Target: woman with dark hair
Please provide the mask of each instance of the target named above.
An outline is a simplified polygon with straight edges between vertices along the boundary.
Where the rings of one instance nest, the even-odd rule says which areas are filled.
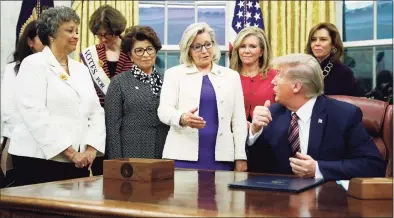
[[[127,22],[125,17],[121,13],[121,12],[109,5],[104,5],[100,7],[91,15],[89,23],[89,29],[95,36],[99,40],[99,44],[91,46],[82,51],[80,55],[85,64],[89,69],[93,77],[98,97],[99,97],[101,106],[104,107],[104,100],[111,78],[118,74],[129,70],[132,63],[128,55],[121,51],[121,45],[122,42],[121,35],[125,30]]]
[[[161,49],[161,42],[155,31],[151,27],[145,26],[132,26],[128,31],[124,37],[122,43],[122,51],[129,55],[134,64],[129,70],[114,77],[109,86],[108,91],[105,97],[105,110],[106,128],[107,134],[106,143],[109,159],[124,158],[154,158],[161,159],[165,141],[169,127],[161,122],[157,114],[157,110],[160,102],[160,94],[163,81],[161,76],[156,70],[154,66],[156,59],[157,52]]]
[[[100,7],[91,15],[89,23],[89,29],[95,36],[99,40],[99,44],[90,46],[81,52],[80,56],[92,75],[93,81],[95,84],[96,91],[100,101],[101,106],[104,107],[104,99],[111,80],[114,76],[127,71],[131,68],[132,63],[128,55],[122,51],[121,46],[122,40],[121,35],[125,30],[127,22],[126,19],[121,12],[109,5],[104,5]],[[94,175],[99,175],[103,174],[103,161],[108,158],[106,154],[104,157],[100,157],[95,160],[92,170]]]
[[[44,47],[37,35],[37,26],[36,28],[37,21],[33,20],[25,28],[16,45],[16,48],[13,54],[13,61],[6,66],[2,83],[1,90],[1,109],[2,125],[4,125],[2,136],[2,143],[0,148],[1,160],[1,166],[3,174],[7,176],[7,170],[10,170],[12,167],[12,162],[9,156],[8,151],[9,140],[10,140],[12,130],[18,118],[16,115],[17,113],[15,106],[14,93],[15,92],[14,87],[15,78],[18,73],[21,63],[26,57],[34,53],[42,51]],[[4,183],[9,183],[8,181],[12,180],[11,177],[5,177],[8,179]],[[11,170],[9,174],[12,174]]]
[[[330,23],[320,23],[311,28],[309,33],[308,40],[305,50],[305,53],[309,54],[315,57],[319,62],[323,71],[324,81],[324,94],[329,95],[344,95],[355,96],[356,94],[355,80],[353,71],[347,65],[343,64],[344,49],[339,32],[336,27],[336,26]]]
[[[105,147],[105,125],[104,112],[99,103],[89,71],[86,66],[70,58],[69,54],[75,51],[79,39],[78,28],[81,18],[69,7],[56,7],[45,10],[37,21],[37,33],[42,43],[45,47],[42,52],[35,53],[25,58],[20,67],[15,83],[15,97],[17,112],[21,119],[15,125],[10,143],[9,152],[12,156],[14,167],[16,185],[24,185],[84,177],[89,176],[89,170],[96,156],[103,155]]]

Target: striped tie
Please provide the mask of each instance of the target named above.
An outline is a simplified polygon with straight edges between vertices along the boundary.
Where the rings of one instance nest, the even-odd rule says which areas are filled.
[[[292,152],[291,151],[291,156],[294,157],[296,156],[296,152],[299,152],[300,150],[300,145],[299,130],[299,126],[297,122],[298,118],[297,114],[295,113],[293,113],[290,125],[289,134],[289,144],[291,148]]]

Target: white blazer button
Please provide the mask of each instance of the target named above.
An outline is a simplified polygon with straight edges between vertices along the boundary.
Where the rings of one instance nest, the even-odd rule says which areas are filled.
[[[223,134],[224,133],[220,133],[219,136],[222,136]]]

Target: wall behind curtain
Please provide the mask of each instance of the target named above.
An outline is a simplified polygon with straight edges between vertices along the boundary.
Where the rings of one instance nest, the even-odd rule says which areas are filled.
[[[72,7],[80,17],[81,21],[79,28],[79,34],[80,38],[77,47],[76,51],[74,53],[74,59],[81,60],[79,55],[82,50],[88,47],[98,43],[98,41],[90,31],[89,26],[88,27],[90,17],[97,8],[103,5],[107,4],[115,8],[121,12],[125,16],[127,23],[126,28],[134,25],[138,25],[138,1],[109,1],[105,0],[93,1],[88,1],[84,0],[80,1],[74,0],[72,6]]]
[[[260,3],[264,20],[265,28],[272,50],[273,57],[276,57],[292,53],[304,53],[304,49],[307,42],[309,31],[315,24],[322,22],[330,22],[335,24],[335,1],[310,1],[304,0],[300,1],[288,0],[273,1],[259,0]]]

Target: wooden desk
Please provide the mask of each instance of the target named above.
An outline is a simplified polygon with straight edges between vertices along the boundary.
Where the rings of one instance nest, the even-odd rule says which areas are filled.
[[[101,177],[95,177],[63,181],[27,186],[3,189],[0,192],[0,217],[31,217],[35,216],[44,217],[83,216],[87,217],[142,216],[184,216],[202,216],[206,217],[223,216],[260,216],[301,217],[309,216],[320,217],[375,216],[393,217],[393,200],[360,200],[348,197],[342,187],[333,182],[328,182],[316,188],[297,194],[268,191],[246,190],[234,190],[227,187],[228,183],[241,180],[257,174],[222,171],[175,170],[175,179],[151,183],[119,182],[112,180],[105,180]]]

